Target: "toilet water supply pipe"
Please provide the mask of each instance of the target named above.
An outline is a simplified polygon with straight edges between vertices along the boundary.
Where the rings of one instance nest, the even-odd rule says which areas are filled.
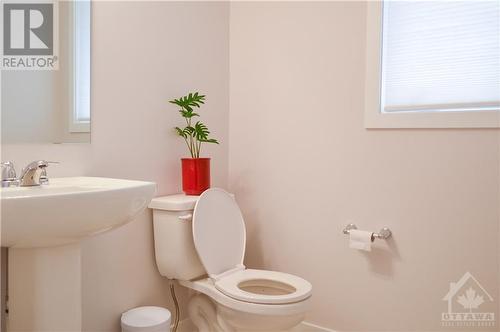
[[[171,327],[171,332],[175,332],[177,331],[180,315],[180,311],[178,301],[175,292],[174,283],[174,279],[170,279],[170,292],[174,303],[175,309],[175,317],[174,322]]]

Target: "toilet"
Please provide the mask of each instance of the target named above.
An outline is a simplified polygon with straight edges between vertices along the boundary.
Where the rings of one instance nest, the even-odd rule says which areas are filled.
[[[156,262],[161,275],[171,279],[176,279],[183,286],[195,291],[188,304],[189,317],[200,331],[278,331],[291,329],[303,320],[312,294],[312,286],[308,281],[288,273],[263,270],[247,269],[243,263],[245,251],[246,235],[244,220],[240,210],[233,196],[222,189],[213,188],[206,190],[201,196],[174,195],[156,198],[152,200],[149,206],[153,211],[154,238]]]

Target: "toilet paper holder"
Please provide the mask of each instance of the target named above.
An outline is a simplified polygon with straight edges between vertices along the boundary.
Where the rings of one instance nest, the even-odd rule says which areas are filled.
[[[372,243],[375,239],[375,238],[379,239],[383,239],[385,240],[391,237],[392,236],[392,232],[388,227],[384,227],[377,233],[373,232],[371,238]],[[351,223],[347,225],[346,225],[343,231],[344,234],[349,234],[351,229],[358,229],[356,225],[352,223]]]

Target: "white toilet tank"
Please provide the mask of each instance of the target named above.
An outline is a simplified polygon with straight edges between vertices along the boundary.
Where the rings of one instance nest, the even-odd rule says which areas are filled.
[[[198,196],[189,196],[182,194],[154,198],[148,206],[153,210],[154,242],[156,262],[161,275],[170,279],[189,280],[207,274],[201,263],[195,248],[193,240],[191,218]]]

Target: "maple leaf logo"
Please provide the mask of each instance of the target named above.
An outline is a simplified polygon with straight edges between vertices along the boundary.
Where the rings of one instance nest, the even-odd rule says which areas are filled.
[[[459,296],[457,300],[457,302],[461,304],[465,309],[469,309],[470,312],[472,312],[472,309],[477,309],[484,301],[483,296],[477,295],[475,290],[471,288],[469,288],[465,293],[465,294]]]

